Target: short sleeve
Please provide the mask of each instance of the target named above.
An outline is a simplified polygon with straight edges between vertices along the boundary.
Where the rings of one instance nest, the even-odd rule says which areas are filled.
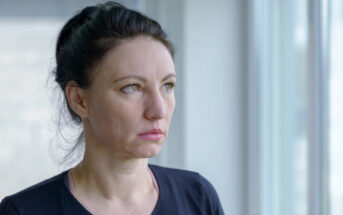
[[[16,208],[8,197],[7,197],[5,198],[4,198],[0,204],[0,214],[3,215],[19,215],[19,214]]]

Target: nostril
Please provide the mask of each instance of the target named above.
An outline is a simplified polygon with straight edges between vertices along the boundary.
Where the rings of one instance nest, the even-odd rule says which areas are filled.
[[[151,120],[155,120],[162,119],[165,115],[165,111],[161,109],[153,108],[155,109],[150,109],[145,112],[145,117]]]

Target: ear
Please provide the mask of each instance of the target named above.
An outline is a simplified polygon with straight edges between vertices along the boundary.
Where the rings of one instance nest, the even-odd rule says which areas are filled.
[[[85,90],[80,87],[75,81],[69,81],[67,85],[65,91],[66,89],[66,94],[68,102],[71,108],[80,118],[84,118],[88,117],[88,111],[85,94]]]

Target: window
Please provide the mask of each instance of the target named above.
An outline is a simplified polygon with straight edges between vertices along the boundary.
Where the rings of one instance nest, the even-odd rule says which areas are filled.
[[[256,106],[252,101],[250,105],[259,111],[250,115],[256,118],[256,139],[252,138],[250,145],[258,144],[258,154],[254,162],[258,162],[259,172],[257,176],[259,183],[254,184],[253,189],[258,189],[256,198],[258,214],[271,215],[308,214],[307,207],[308,149],[307,126],[306,122],[307,114],[307,63],[308,45],[307,0],[293,1],[284,1],[262,0],[254,5],[255,19],[254,17],[255,33],[252,39],[256,49],[254,58],[255,65],[250,73],[256,77],[257,84],[251,84],[250,87],[255,87],[254,93],[258,92]],[[256,214],[252,208],[251,214]]]
[[[9,194],[17,191],[55,174],[57,170],[50,157],[49,150],[49,144],[53,138],[54,132],[52,119],[54,111],[51,106],[51,101],[48,95],[49,94],[47,81],[49,72],[53,67],[54,42],[58,30],[63,22],[55,20],[42,20],[27,18],[0,18],[0,26],[2,33],[0,39],[0,68],[1,74],[0,97],[0,135],[1,139],[0,162],[0,170],[4,183],[0,190],[0,199]]]
[[[339,215],[343,214],[343,171],[342,167],[343,161],[343,92],[343,62],[342,58],[343,54],[343,4],[342,0],[332,0],[331,7],[331,30],[330,39],[331,43],[330,48],[330,77],[330,130],[329,134],[330,144],[330,192],[330,207],[331,215]]]
[[[249,179],[249,214],[278,215],[299,214],[309,214],[314,215],[329,214],[334,215],[342,214],[343,191],[342,186],[343,176],[341,167],[343,151],[343,117],[342,113],[343,101],[343,65],[341,60],[343,47],[343,5],[341,0],[313,0],[288,1],[258,0],[253,2],[250,9],[250,43],[248,49],[250,53],[249,80],[249,161],[248,165]]]

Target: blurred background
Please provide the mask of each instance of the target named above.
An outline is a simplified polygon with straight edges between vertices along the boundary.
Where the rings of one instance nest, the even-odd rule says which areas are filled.
[[[150,161],[155,164],[197,171],[210,180],[219,194],[226,214],[245,215],[343,215],[343,4],[342,0],[179,0],[118,0],[129,8],[140,11],[157,20],[166,30],[176,47],[175,61],[178,79],[176,94],[177,104],[168,140],[159,156]],[[105,1],[77,0],[0,0],[0,191],[0,199],[71,167],[67,165],[58,165],[59,150],[52,146],[57,143],[63,144],[63,140],[56,138],[56,120],[58,113],[53,82],[49,76],[55,65],[54,50],[58,32],[67,19],[85,6]]]

